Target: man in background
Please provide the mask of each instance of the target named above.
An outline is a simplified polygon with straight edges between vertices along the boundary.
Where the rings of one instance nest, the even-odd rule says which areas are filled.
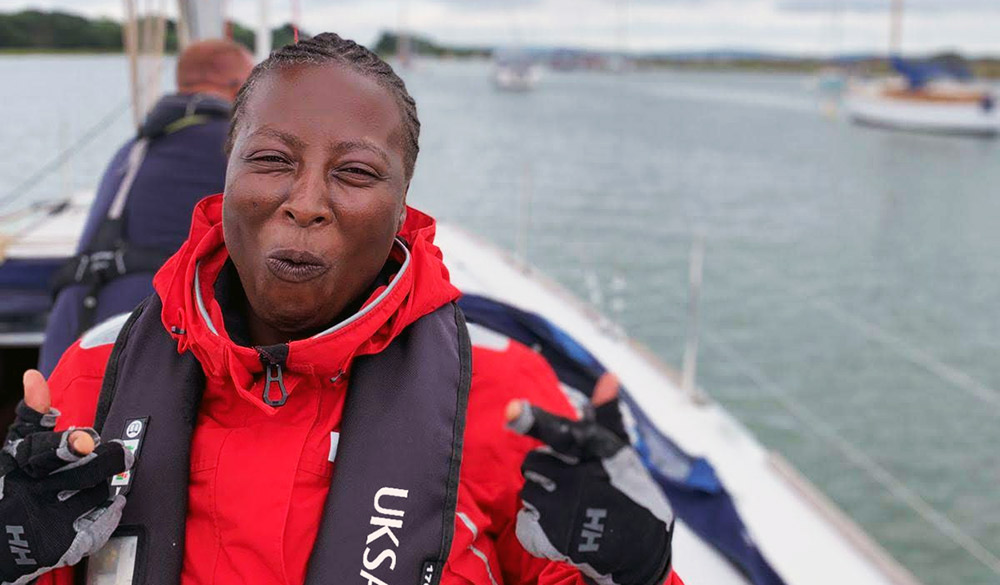
[[[148,113],[136,136],[119,149],[104,173],[77,249],[77,256],[60,269],[53,284],[56,296],[40,351],[39,369],[48,376],[65,350],[88,328],[111,316],[130,310],[153,291],[151,280],[158,267],[185,241],[194,205],[205,196],[223,191],[226,163],[223,149],[228,128],[231,104],[254,65],[252,56],[243,46],[228,40],[209,40],[191,44],[178,58],[176,73],[177,94],[163,96]]]

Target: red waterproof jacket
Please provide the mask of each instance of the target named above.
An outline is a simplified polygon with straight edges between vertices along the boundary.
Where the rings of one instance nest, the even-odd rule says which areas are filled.
[[[411,208],[401,235],[409,244],[411,263],[372,293],[366,308],[389,286],[393,289],[353,323],[330,334],[290,343],[284,378],[289,397],[286,405],[273,409],[260,399],[265,378],[258,352],[230,340],[213,286],[228,257],[221,226],[222,195],[204,199],[195,210],[189,239],[155,276],[154,286],[163,303],[162,320],[166,329],[187,332],[176,336],[179,352],[191,350],[205,369],[206,385],[193,438],[182,584],[302,584],[332,476],[336,471],[335,445],[353,358],[382,351],[404,327],[458,297],[433,240],[435,227],[433,219]],[[514,530],[521,486],[520,463],[537,442],[504,430],[504,409],[509,400],[522,397],[555,413],[574,417],[572,408],[561,392],[555,375],[541,357],[517,342],[477,344],[473,335],[473,370],[458,498],[455,537],[442,580],[444,585],[501,584],[583,585],[583,577],[571,566],[533,557],[521,548]],[[58,427],[91,426],[106,362],[122,319],[92,329],[65,353],[49,380],[54,406],[62,412]],[[73,573],[66,568],[40,578],[40,585],[70,585]],[[668,584],[681,583],[671,574]]]

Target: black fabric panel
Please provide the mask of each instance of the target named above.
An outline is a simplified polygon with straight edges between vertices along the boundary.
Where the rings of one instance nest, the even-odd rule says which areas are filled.
[[[380,354],[359,358],[354,366],[345,405],[337,458],[337,468],[325,506],[322,526],[311,556],[306,577],[306,585],[339,585],[364,581],[362,570],[389,583],[422,583],[425,566],[435,567],[430,583],[437,584],[452,538],[465,411],[471,374],[470,347],[462,320],[453,305],[446,305],[408,327]],[[376,494],[385,487],[406,490],[407,497],[383,498],[383,507],[404,512],[401,517],[376,511]],[[366,539],[380,529],[376,518],[402,521],[402,526],[390,530],[400,543],[398,548],[382,533],[368,546]],[[388,550],[397,558],[392,571],[388,559],[369,570],[364,563],[367,547],[370,564]]]
[[[227,259],[216,280],[214,286],[215,298],[221,309],[226,331],[233,342],[244,347],[251,347],[249,324],[246,314],[249,306],[237,272],[232,261]]]
[[[117,385],[116,385],[122,352],[128,342],[134,324],[142,314],[151,301],[151,297],[146,297],[134,310],[120,331],[113,348],[106,366],[95,415],[94,428],[100,435],[115,396]]]
[[[457,304],[452,303],[457,330],[457,337],[460,365],[460,369],[456,400],[456,415],[454,419],[451,464],[448,479],[448,494],[442,516],[442,541],[439,556],[442,566],[450,553],[454,532],[454,527],[464,442],[464,434],[467,418],[467,410],[472,377],[472,346],[464,315]],[[435,584],[440,580],[440,569]]]
[[[136,575],[135,582],[145,585],[177,585],[183,564],[184,540],[189,477],[191,439],[204,386],[202,367],[190,353],[178,354],[176,341],[166,332],[160,320],[162,306],[158,297],[153,296],[145,302],[142,310],[133,315],[135,321],[120,334],[105,376],[103,395],[110,397],[110,406],[102,426],[102,436],[108,439],[123,438],[126,426],[131,419],[148,417],[139,455],[131,472],[130,488],[120,527],[123,532],[145,528],[144,546],[140,550],[136,565],[146,572]]]
[[[435,568],[430,584],[437,585],[452,542],[466,410],[471,379],[471,347],[462,314],[455,305],[448,305],[410,325],[383,353],[359,359],[352,373],[342,425],[337,470],[324,509],[321,527],[311,556],[306,583],[313,585],[357,582],[365,565],[366,537],[379,528],[370,522],[373,517],[402,521],[402,527],[391,531],[401,544],[397,549],[385,534],[372,542],[369,564],[385,549],[398,556],[392,572],[387,561],[370,571],[387,582],[428,583],[422,578],[425,567]],[[148,417],[120,529],[124,532],[140,530],[144,536],[137,560],[137,585],[176,585],[182,570],[191,440],[205,379],[200,365],[190,353],[177,354],[175,341],[162,327],[160,299],[149,297],[126,323],[113,350],[102,389],[100,421],[104,437],[120,438],[130,420]],[[407,489],[407,497],[389,496],[380,500],[383,508],[403,511],[402,517],[376,511],[375,495],[383,488]]]

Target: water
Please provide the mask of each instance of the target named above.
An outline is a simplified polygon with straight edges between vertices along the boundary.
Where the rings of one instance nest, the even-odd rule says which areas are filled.
[[[925,583],[996,583],[999,577],[906,505],[824,438],[823,431],[834,432],[888,471],[992,555],[1000,555],[1000,368],[996,368],[1000,332],[1000,142],[899,134],[859,128],[822,114],[804,76],[729,73],[549,74],[531,94],[503,94],[491,88],[486,64],[425,62],[404,74],[419,106],[423,127],[422,150],[409,202],[511,249],[520,245],[531,262],[610,315],[669,364],[680,364],[683,345],[688,255],[693,229],[704,231],[707,241],[702,307],[704,336],[698,382],[769,446],[782,453]],[[0,57],[0,141],[8,153],[0,159],[0,196],[121,102],[127,81],[123,57]],[[125,114],[70,165],[32,193],[38,199],[92,186],[114,149],[131,129]],[[803,407],[820,420],[820,432],[792,412]]]

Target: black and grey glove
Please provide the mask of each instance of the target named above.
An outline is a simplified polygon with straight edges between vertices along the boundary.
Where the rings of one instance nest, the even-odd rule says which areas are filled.
[[[535,556],[569,563],[598,585],[657,585],[664,582],[670,571],[673,515],[669,504],[643,465],[638,454],[629,444],[616,399],[589,412],[582,421],[570,421],[522,401],[520,414],[508,424],[516,432],[536,438],[547,445],[529,453],[521,467],[526,481],[521,493],[522,507],[517,516],[516,533],[522,547]]]
[[[119,523],[125,500],[121,495],[109,500],[109,478],[131,468],[134,456],[118,441],[102,443],[94,429],[72,429],[58,433],[53,431],[58,412],[53,409],[44,415],[35,411],[22,402],[17,406],[17,419],[11,427],[0,457],[0,525],[5,527],[6,546],[0,546],[0,581],[5,585],[22,585],[55,568],[73,565],[102,547]],[[87,432],[96,446],[92,452],[83,456],[76,454],[69,444],[70,434],[77,431]]]

